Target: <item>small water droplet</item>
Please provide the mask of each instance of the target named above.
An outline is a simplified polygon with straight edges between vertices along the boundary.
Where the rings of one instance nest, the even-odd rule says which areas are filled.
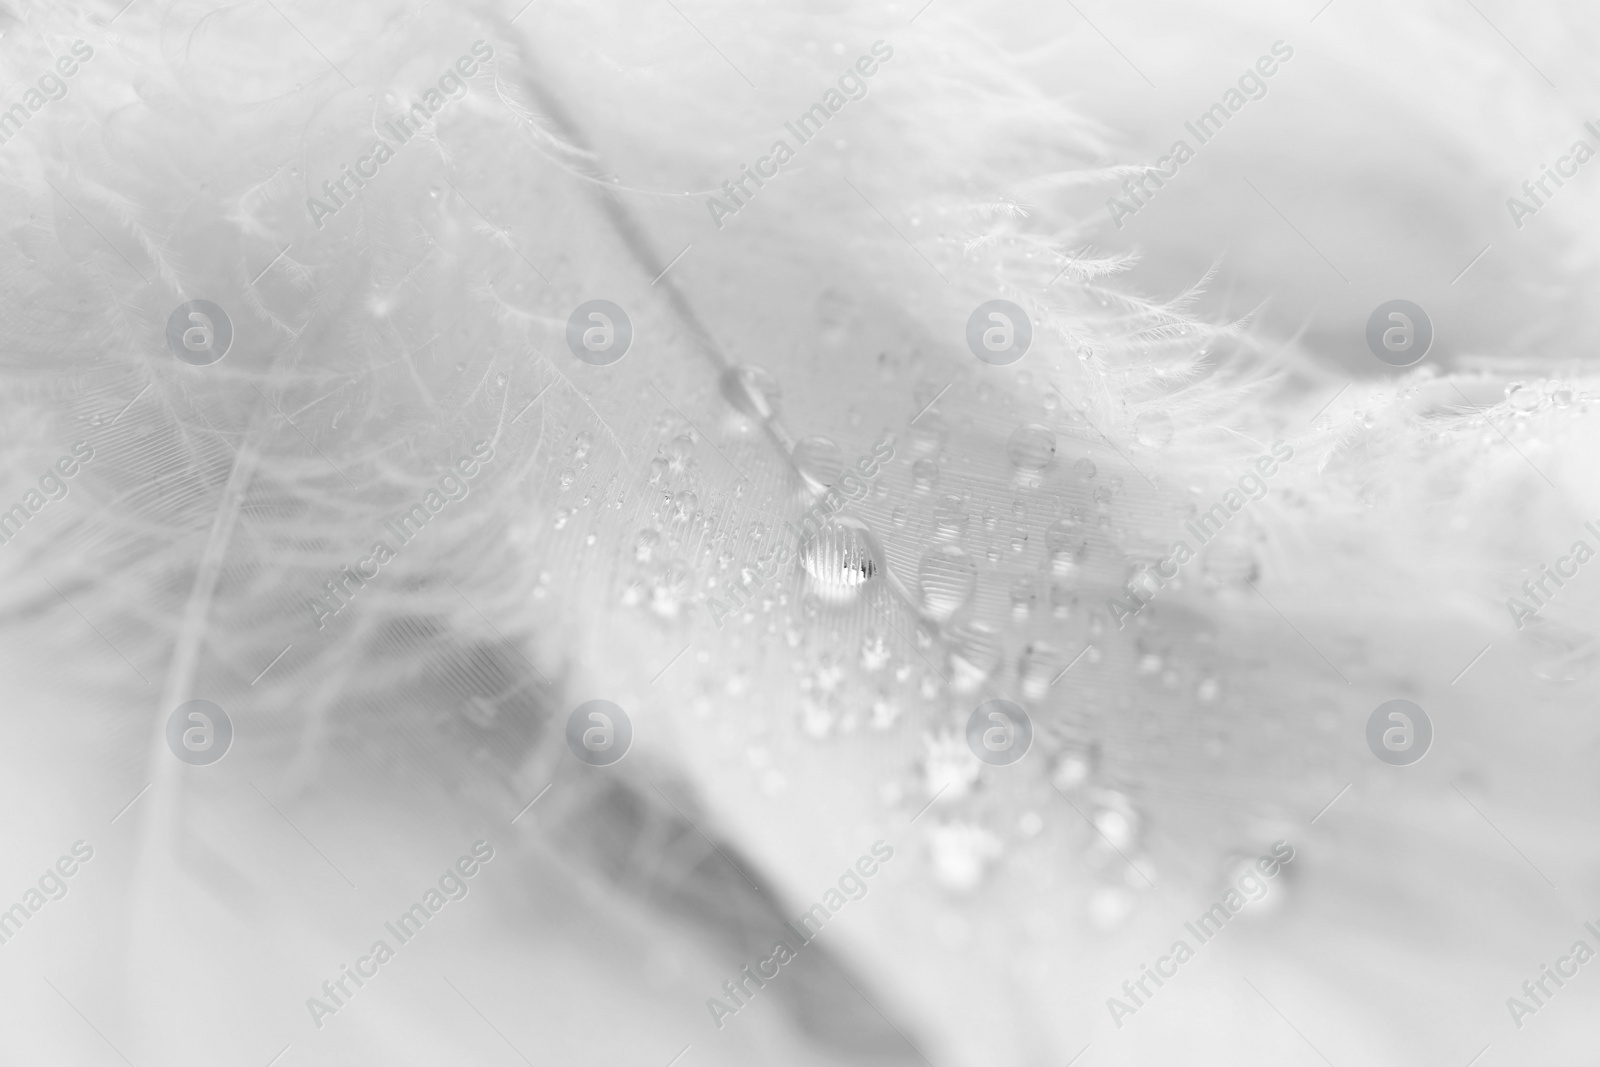
[[[933,617],[940,620],[947,619],[966,603],[973,593],[976,585],[976,567],[966,553],[954,545],[945,545],[924,556],[919,566],[918,580],[925,607]]]
[[[1097,473],[1097,468],[1095,463],[1087,457],[1080,457],[1073,465],[1074,473],[1083,480],[1093,479]]]
[[[749,364],[731,368],[723,374],[720,385],[723,395],[735,408],[748,417],[764,421],[777,413],[781,396],[781,389],[776,378],[763,368]]]
[[[1054,521],[1046,531],[1046,546],[1052,569],[1057,575],[1070,576],[1077,568],[1084,544],[1083,540],[1076,530],[1076,524],[1070,519],[1065,518]]]
[[[964,503],[960,497],[952,495],[946,495],[937,502],[934,509],[934,518],[938,533],[945,536],[951,536],[959,533],[965,526],[969,517],[965,509]]]
[[[931,490],[938,480],[939,474],[939,469],[936,463],[929,459],[917,459],[912,466],[913,484],[920,490]]]
[[[809,437],[798,442],[794,448],[793,459],[802,474],[814,488],[821,489],[834,485],[844,472],[844,456],[840,446],[826,437]]]

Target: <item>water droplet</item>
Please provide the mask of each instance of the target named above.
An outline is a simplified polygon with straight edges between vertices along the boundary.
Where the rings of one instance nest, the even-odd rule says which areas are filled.
[[[574,484],[576,476],[572,468],[564,468],[559,475],[559,483],[562,490],[570,488]]]
[[[1096,828],[1113,848],[1123,852],[1131,850],[1136,843],[1139,832],[1139,816],[1125,796],[1119,793],[1108,791],[1101,799],[1101,804],[1094,813],[1093,820]]]
[[[1013,616],[1019,620],[1024,619],[1030,614],[1037,595],[1031,580],[1024,578],[1017,581],[1010,590],[1010,596]]]
[[[918,459],[913,463],[912,472],[913,482],[916,487],[923,490],[929,490],[937,483],[939,475],[939,469],[936,463],[929,459]]]
[[[1137,416],[1134,423],[1135,436],[1138,442],[1145,447],[1153,449],[1163,448],[1171,441],[1173,434],[1173,425],[1170,416],[1161,411],[1146,411]]]
[[[1076,571],[1084,543],[1076,529],[1076,525],[1072,520],[1063,518],[1055,521],[1046,529],[1046,546],[1052,569],[1058,575],[1069,576]]]
[[[1087,457],[1080,457],[1073,465],[1074,473],[1083,480],[1093,479],[1097,473],[1097,468],[1095,463]]]
[[[863,636],[861,651],[861,667],[868,672],[874,672],[881,669],[887,662],[890,654],[886,636],[881,633],[870,633]]]
[[[880,565],[863,529],[853,524],[835,521],[827,524],[817,533],[808,538],[800,549],[800,562],[812,581],[812,589],[826,600],[841,600],[853,597],[858,589],[879,573]]]
[[[945,620],[966,604],[976,587],[976,568],[970,557],[955,545],[944,545],[925,556],[919,565],[918,580],[925,607],[935,619]]]
[[[1260,563],[1255,551],[1249,542],[1237,536],[1222,536],[1212,541],[1207,547],[1202,558],[1202,570],[1208,580],[1217,585],[1231,585],[1257,581],[1260,574]]]
[[[720,385],[724,397],[739,411],[746,416],[764,421],[777,413],[781,396],[781,390],[777,379],[763,368],[752,365],[742,365],[730,369],[723,374]]]
[[[1530,411],[1539,406],[1542,399],[1537,388],[1519,382],[1510,384],[1505,391],[1507,403],[1516,411]]]
[[[1042,642],[1037,642],[1025,648],[1018,661],[1019,683],[1024,696],[1031,701],[1042,700],[1049,691],[1052,681],[1067,663],[1057,661],[1061,659],[1054,648]]]
[[[935,825],[928,833],[932,874],[943,887],[952,891],[965,893],[976,889],[983,879],[987,869],[1004,851],[1002,841],[991,832],[979,826],[965,823]]]
[[[842,475],[844,467],[843,452],[839,445],[826,437],[809,437],[798,442],[794,448],[793,459],[802,474],[815,489],[822,489],[834,485]]]
[[[937,502],[934,509],[934,518],[938,533],[945,536],[957,535],[965,526],[969,517],[965,509],[964,503],[960,497],[947,494]]]
[[[1012,463],[1021,470],[1040,470],[1050,465],[1056,454],[1056,437],[1049,429],[1036,424],[1026,424],[1019,427],[1011,434],[1007,444],[1007,453]]]
[[[1000,659],[999,636],[993,628],[983,623],[974,622],[958,630],[954,636],[954,644],[951,650],[952,686],[957,692],[968,693],[975,691],[994,670]]]
[[[697,495],[688,491],[681,491],[672,498],[673,517],[680,520],[687,519],[693,515],[698,504]]]
[[[667,460],[672,471],[680,472],[685,469],[694,452],[694,442],[689,436],[680,434],[672,439],[666,447]]]
[[[637,560],[645,562],[649,561],[660,544],[661,540],[660,534],[656,531],[651,529],[640,530],[635,541],[635,555]]]
[[[593,436],[588,430],[578,432],[574,441],[574,458],[581,459],[587,456],[593,446]]]

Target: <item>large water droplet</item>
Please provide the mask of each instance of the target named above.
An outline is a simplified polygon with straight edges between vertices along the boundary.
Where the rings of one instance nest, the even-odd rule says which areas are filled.
[[[1538,388],[1518,381],[1508,386],[1505,391],[1506,400],[1510,407],[1518,411],[1529,411],[1539,406],[1542,401],[1542,397]]]
[[[1056,437],[1049,429],[1036,424],[1025,424],[1014,430],[1007,442],[1007,452],[1011,461],[1018,469],[1031,471],[1043,469],[1051,464],[1056,454]]]
[[[863,529],[855,525],[835,521],[827,524],[821,530],[807,538],[801,548],[800,559],[802,566],[811,579],[811,590],[825,599],[835,601],[850,599],[858,590],[880,572],[881,566]]]
[[[954,545],[945,545],[926,555],[919,565],[918,580],[925,607],[934,618],[940,620],[947,619],[963,606],[973,594],[976,584],[976,565],[966,553]]]
[[[1140,444],[1147,448],[1158,449],[1165,447],[1171,440],[1173,435],[1173,425],[1170,416],[1161,411],[1147,411],[1142,413],[1135,419],[1134,428],[1136,438]]]

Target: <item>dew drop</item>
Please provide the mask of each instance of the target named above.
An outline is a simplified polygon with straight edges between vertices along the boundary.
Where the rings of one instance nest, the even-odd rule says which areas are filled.
[[[1161,449],[1171,441],[1173,434],[1173,425],[1170,416],[1161,411],[1147,411],[1142,413],[1135,419],[1134,428],[1136,439],[1142,446],[1152,449]]]
[[[813,591],[825,599],[837,601],[852,598],[859,588],[879,574],[880,566],[863,530],[856,525],[832,521],[806,540],[799,551],[802,566],[811,579]]]
[[[1077,532],[1075,523],[1068,519],[1058,519],[1046,529],[1046,547],[1052,569],[1057,575],[1070,576],[1078,569],[1078,562],[1083,546],[1082,538]]]
[[[1217,585],[1231,585],[1255,582],[1260,576],[1260,563],[1255,551],[1248,541],[1236,536],[1224,536],[1216,539],[1208,545],[1202,559],[1202,571],[1208,580]]]
[[[794,448],[793,459],[802,474],[813,487],[819,490],[835,484],[843,473],[844,459],[841,447],[827,437],[809,437],[798,442]]]
[[[1537,389],[1527,384],[1518,382],[1508,386],[1505,391],[1506,401],[1514,410],[1526,412],[1538,407],[1542,399]]]
[[[946,536],[958,534],[965,526],[969,517],[965,509],[964,503],[960,497],[952,495],[946,495],[937,502],[934,509],[934,520],[939,533]]]
[[[777,413],[781,396],[781,389],[776,378],[763,368],[749,364],[731,368],[723,374],[720,384],[723,395],[736,409],[746,416],[764,421]]]
[[[1007,453],[1012,463],[1021,470],[1041,470],[1050,465],[1056,454],[1056,437],[1049,429],[1036,424],[1026,424],[1019,427],[1011,434],[1007,444]]]

